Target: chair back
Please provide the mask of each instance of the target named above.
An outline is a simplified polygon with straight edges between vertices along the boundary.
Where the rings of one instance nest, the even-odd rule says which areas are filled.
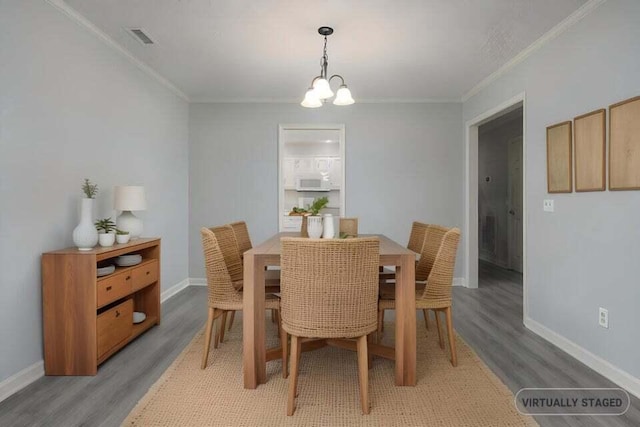
[[[358,218],[340,218],[339,223],[339,232],[347,234],[349,236],[357,237],[358,233]]]
[[[366,335],[376,330],[377,324],[379,247],[380,243],[377,237],[366,238],[318,240],[305,238],[281,238],[281,307],[282,327],[289,333],[300,337],[321,338],[352,338]]]
[[[247,226],[244,221],[240,221],[229,224],[233,229],[237,244],[241,259],[245,251],[246,252],[252,248],[252,242],[251,242]]]
[[[417,253],[422,253],[422,246],[424,242],[424,235],[428,225],[420,222],[414,221],[411,230],[408,245],[407,243],[407,248]]]
[[[243,280],[243,266],[234,231],[230,225],[223,225],[225,226],[212,227],[208,229],[213,232],[217,240],[219,247],[222,252],[227,269],[231,277],[232,282],[238,282]]]
[[[430,273],[441,245],[442,240],[444,236],[450,229],[442,226],[431,224],[421,224],[425,227],[423,233],[423,242],[419,245],[421,249],[419,253],[421,254],[420,259],[416,265],[415,275],[416,281],[422,282],[426,281]]]
[[[457,228],[452,228],[444,234],[432,268],[428,277],[424,292],[423,291],[422,299],[441,304],[444,306],[450,306],[452,301],[451,292],[456,256],[458,246],[460,238],[460,230]]]
[[[215,234],[210,229],[202,227],[201,232],[207,280],[209,306],[224,309],[233,309],[238,303],[242,304],[242,296],[234,287],[222,252]]]

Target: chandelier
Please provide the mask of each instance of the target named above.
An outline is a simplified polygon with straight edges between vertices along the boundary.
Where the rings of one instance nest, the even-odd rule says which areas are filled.
[[[339,78],[341,82],[334,99],[333,104],[341,106],[346,105],[350,105],[355,102],[350,91],[346,85],[342,76],[336,74],[327,79],[327,68],[328,64],[327,45],[327,36],[331,35],[334,30],[330,27],[323,26],[318,29],[318,33],[324,37],[324,47],[323,54],[320,65],[321,65],[320,75],[315,77],[312,81],[311,86],[307,91],[301,105],[308,108],[314,108],[321,107],[326,100],[334,96],[329,83],[335,78]]]

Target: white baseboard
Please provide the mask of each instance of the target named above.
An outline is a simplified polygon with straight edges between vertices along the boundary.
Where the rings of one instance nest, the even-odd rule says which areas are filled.
[[[570,355],[600,374],[626,390],[630,393],[640,398],[640,379],[635,377],[587,350],[561,335],[553,331],[541,324],[528,317],[524,319],[524,325],[530,330],[558,347]]]
[[[192,286],[207,286],[207,283],[206,278],[189,278],[189,285]]]
[[[43,376],[44,376],[44,362],[41,360],[22,370],[0,382],[0,402],[19,391],[25,387]]]
[[[0,403],[4,400],[40,378],[44,376],[44,361],[41,360],[0,382]],[[206,286],[206,279],[195,279],[197,283],[191,283],[192,279],[187,278],[166,290],[161,293],[161,304],[191,285],[196,286],[201,286],[200,281]]]
[[[166,300],[174,296],[178,293],[183,290],[190,285],[190,279],[187,278],[166,290],[162,292],[160,297],[161,301],[161,303],[165,302]]]
[[[458,286],[467,287],[466,282],[464,277],[454,277],[453,280],[452,285],[454,286]]]

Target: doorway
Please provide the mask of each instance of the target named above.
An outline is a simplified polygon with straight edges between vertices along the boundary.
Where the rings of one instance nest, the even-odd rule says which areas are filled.
[[[522,138],[520,146],[522,147],[520,167],[523,178],[520,194],[522,199],[520,215],[515,217],[520,221],[512,223],[514,228],[522,227],[521,243],[516,239],[511,241],[523,249],[520,257],[522,274],[511,272],[521,277],[522,283],[523,307],[523,318],[528,317],[527,266],[527,208],[526,163],[527,142],[526,137],[526,104],[525,93],[522,92],[465,122],[465,192],[464,196],[465,204],[463,240],[464,260],[464,285],[468,288],[478,288],[480,249],[483,244],[480,231],[482,224],[479,209],[479,179],[487,176],[480,177],[478,157],[479,153],[479,128],[487,123],[506,115],[518,109],[522,109]],[[490,246],[490,241],[484,243]],[[486,227],[493,227],[490,223]],[[505,209],[508,215],[509,209]]]
[[[521,106],[478,126],[478,223],[479,261],[489,263],[502,268],[522,273],[523,267],[523,205],[523,166],[522,157],[523,111]]]

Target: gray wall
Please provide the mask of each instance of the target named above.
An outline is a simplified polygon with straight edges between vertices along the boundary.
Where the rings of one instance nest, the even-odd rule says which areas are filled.
[[[80,185],[86,176],[100,186],[96,216],[112,216],[112,189],[115,185],[133,183],[145,185],[147,193],[148,210],[142,214],[145,221],[145,234],[163,237],[162,266],[163,290],[187,278],[188,168],[188,105],[88,32],[43,1],[2,1],[0,7],[0,168],[0,381],[42,359],[40,253],[72,245],[71,233],[79,220]]]
[[[509,263],[508,240],[508,183],[509,179],[508,142],[515,137],[522,136],[522,116],[520,115],[515,118],[495,125],[493,121],[479,127],[478,172],[478,210],[480,222],[479,229],[479,258],[507,268]],[[483,247],[483,229],[482,225],[488,216],[493,216],[495,220],[495,244],[491,247]],[[487,176],[491,178],[490,182],[484,181]],[[501,117],[495,120],[500,121]]]
[[[525,115],[526,161],[525,177],[527,206],[526,236],[527,274],[529,313],[531,318],[589,351],[636,377],[640,377],[640,344],[637,328],[640,323],[640,288],[638,284],[640,244],[640,191],[576,193],[549,195],[546,190],[546,163],[545,128],[550,125],[640,94],[640,56],[637,51],[640,38],[640,2],[636,0],[609,0],[564,33],[498,79],[464,104],[464,119],[469,120],[509,99],[522,91],[526,91]],[[608,330],[598,326],[598,306],[609,309],[610,325]],[[542,205],[545,198],[555,199],[555,213],[543,213]]]
[[[359,217],[359,231],[366,233],[382,233],[406,245],[413,220],[456,226],[462,226],[463,152],[461,124],[461,104],[358,104],[348,107],[337,107],[330,104],[316,110],[305,109],[296,104],[191,104],[190,109],[190,277],[204,277],[203,260],[199,230],[203,226],[217,225],[240,219],[246,220],[254,243],[259,243],[278,230],[278,125],[298,123],[344,123],[346,128],[346,215]],[[456,271],[462,272],[461,250]]]

